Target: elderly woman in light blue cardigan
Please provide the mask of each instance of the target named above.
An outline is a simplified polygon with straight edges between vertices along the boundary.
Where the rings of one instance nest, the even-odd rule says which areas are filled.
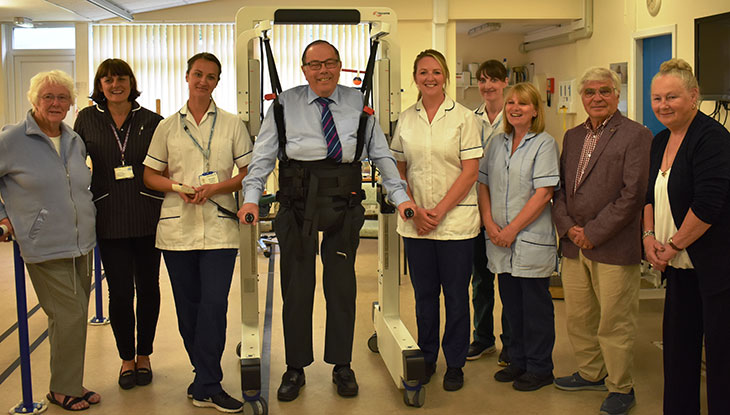
[[[74,101],[75,91],[73,78],[62,72],[56,70],[37,74],[31,79],[28,97],[33,107],[24,120],[3,130],[0,134],[0,221],[9,231],[1,239],[5,241],[10,233],[15,235],[39,301],[48,318],[51,362],[50,393],[46,396],[50,402],[69,410],[81,410],[100,402],[102,397],[82,386],[84,363],[88,305],[91,278],[90,267],[95,240],[95,209],[89,189],[91,174],[85,162],[86,150],[81,139],[63,120]]]

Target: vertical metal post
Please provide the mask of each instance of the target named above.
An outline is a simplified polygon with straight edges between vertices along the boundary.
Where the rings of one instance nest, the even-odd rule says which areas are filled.
[[[13,245],[16,290],[16,298],[18,322],[18,333],[20,357],[22,395],[23,399],[21,403],[14,409],[14,413],[32,413],[35,411],[42,412],[47,406],[42,403],[33,403],[30,363],[29,332],[28,328],[24,262],[21,256],[18,244],[14,240]]]
[[[102,283],[101,260],[98,246],[94,248],[94,283],[95,291],[95,316],[89,320],[90,325],[105,325],[110,323],[109,319],[103,316],[102,291]]]

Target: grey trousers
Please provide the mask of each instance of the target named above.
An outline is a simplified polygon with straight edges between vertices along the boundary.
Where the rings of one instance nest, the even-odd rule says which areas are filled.
[[[88,308],[91,278],[91,253],[76,258],[53,260],[32,264],[26,264],[27,269],[41,306],[48,317],[48,329],[50,348],[50,391],[76,397],[82,396]]]

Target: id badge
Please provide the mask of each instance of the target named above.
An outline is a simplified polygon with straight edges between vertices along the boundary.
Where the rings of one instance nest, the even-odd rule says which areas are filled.
[[[211,171],[203,173],[199,176],[199,180],[201,185],[210,184],[215,184],[219,182],[217,172]]]
[[[121,180],[130,179],[134,177],[133,169],[132,166],[119,166],[114,169],[115,177],[116,180]]]

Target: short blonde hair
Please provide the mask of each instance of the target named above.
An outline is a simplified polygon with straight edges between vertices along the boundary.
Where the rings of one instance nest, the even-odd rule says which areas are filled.
[[[63,71],[57,70],[52,70],[45,72],[41,72],[32,77],[30,81],[30,86],[27,93],[27,97],[32,106],[36,108],[40,100],[40,94],[42,89],[49,85],[58,85],[67,89],[71,99],[71,105],[75,105],[75,98],[77,94],[73,78]]]
[[[652,85],[656,78],[660,76],[671,75],[680,79],[685,87],[688,91],[695,89],[699,92],[699,87],[698,82],[693,73],[692,68],[689,63],[682,59],[678,58],[674,58],[664,62],[660,66],[659,72],[652,78]]]
[[[621,78],[615,71],[602,67],[596,67],[592,67],[586,70],[581,78],[579,92],[582,94],[587,83],[594,81],[610,81],[613,85],[615,94],[618,95],[621,90]]]
[[[538,134],[544,131],[545,127],[545,117],[540,94],[536,87],[532,83],[526,82],[521,82],[511,87],[505,98],[505,106],[503,110],[505,114],[503,118],[504,124],[504,129],[505,133],[509,134],[513,133],[514,128],[509,121],[506,112],[506,103],[512,96],[516,96],[518,99],[530,102],[535,108],[537,115],[533,117],[531,126],[529,131]]]

